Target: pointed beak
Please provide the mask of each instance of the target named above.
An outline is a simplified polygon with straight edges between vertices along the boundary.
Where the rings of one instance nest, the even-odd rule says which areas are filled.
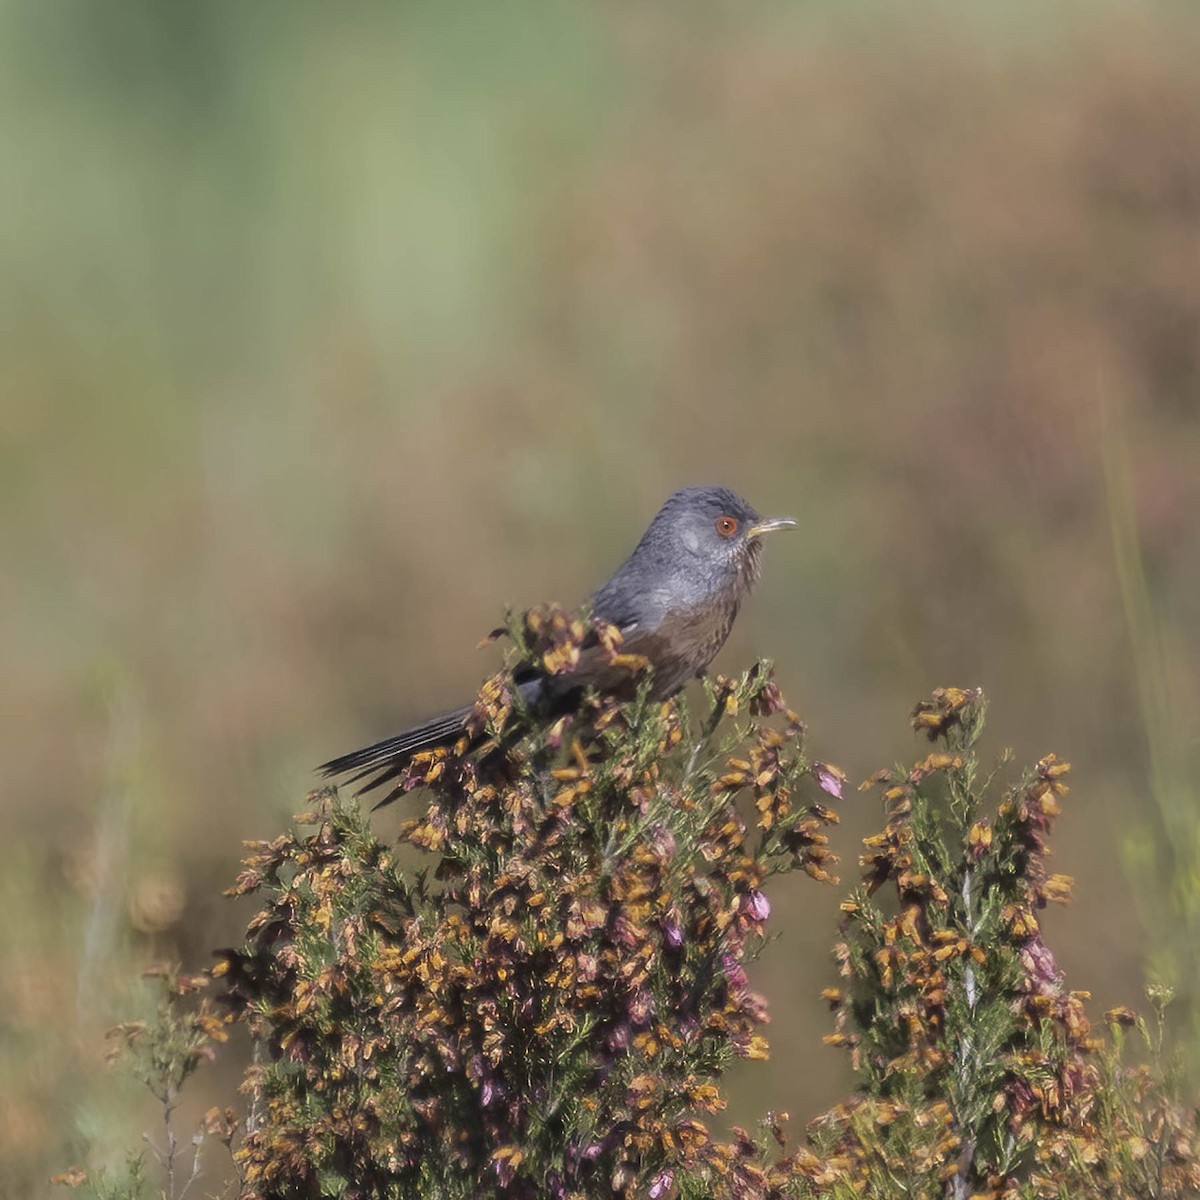
[[[768,518],[759,521],[750,526],[746,533],[747,538],[756,538],[775,531],[794,528],[797,523],[793,518]]]

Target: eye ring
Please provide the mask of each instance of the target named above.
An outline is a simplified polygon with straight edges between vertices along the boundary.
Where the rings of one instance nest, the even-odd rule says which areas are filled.
[[[716,519],[715,524],[716,531],[722,538],[729,538],[733,536],[737,533],[739,527],[739,523],[736,518],[728,515],[722,515]]]

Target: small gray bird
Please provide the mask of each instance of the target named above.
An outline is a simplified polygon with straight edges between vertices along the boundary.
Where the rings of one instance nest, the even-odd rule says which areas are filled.
[[[651,693],[654,698],[668,698],[705,670],[727,638],[742,600],[759,577],[762,535],[796,525],[791,518],[765,519],[730,489],[699,485],[674,492],[656,515],[632,554],[590,598],[592,616],[617,627],[623,636],[623,652],[647,658],[653,671]],[[472,708],[467,706],[442,715],[388,739],[327,762],[318,768],[327,778],[353,773],[349,783],[374,775],[360,790],[362,794],[397,778],[414,753],[451,744],[461,736]],[[586,687],[615,691],[629,679],[629,670],[614,666],[598,651],[583,655],[572,673],[553,677],[527,667],[514,674],[514,683],[526,704],[544,706],[553,712],[566,711]],[[375,807],[382,807],[403,793],[395,787]]]

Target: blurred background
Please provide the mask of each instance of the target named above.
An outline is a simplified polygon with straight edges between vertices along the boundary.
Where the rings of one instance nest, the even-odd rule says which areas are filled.
[[[140,967],[166,958],[200,969],[249,916],[219,893],[235,877],[243,837],[272,837],[302,804],[316,763],[470,696],[496,655],[472,648],[509,605],[578,600],[625,556],[668,491],[691,482],[723,482],[802,528],[769,544],[763,581],[716,666],[731,672],[766,654],[811,730],[811,750],[854,778],[922,752],[906,726],[911,704],[938,684],[983,685],[992,699],[991,740],[1029,761],[1052,749],[1076,766],[1055,865],[1079,878],[1075,906],[1048,915],[1048,935],[1072,986],[1094,992],[1094,1010],[1139,1001],[1148,970],[1177,980],[1184,1040],[1193,1035],[1200,919],[1197,795],[1200,623],[1200,13],[1186,3],[783,4],[243,4],[2,0],[0,16],[0,815],[8,832],[0,883],[0,1195],[42,1195],[50,1170],[117,1159],[157,1117],[103,1069],[104,1028],[142,1006]],[[806,1121],[845,1092],[842,1054],[820,1045],[839,891],[799,879],[772,892],[777,933],[754,976],[772,1002],[772,1062],[738,1067],[728,1120],[748,1124],[770,1106]],[[849,792],[835,840],[849,881],[877,801]],[[236,1049],[192,1088],[195,1106],[229,1100],[240,1071]]]

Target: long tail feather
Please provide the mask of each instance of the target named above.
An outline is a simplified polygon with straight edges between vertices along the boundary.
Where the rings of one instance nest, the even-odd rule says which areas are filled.
[[[317,769],[327,778],[343,775],[351,775],[344,783],[353,784],[369,776],[375,776],[357,790],[356,794],[363,794],[396,777],[414,754],[450,744],[464,733],[464,723],[473,709],[469,706],[442,715],[392,737],[321,764]],[[398,793],[392,792],[378,807],[396,797]]]
[[[453,744],[464,732],[466,720],[474,709],[471,705],[441,715],[392,737],[328,761],[316,769],[327,778],[348,775],[343,782],[346,786],[368,779],[354,794],[361,795],[398,778],[414,754]],[[543,694],[543,679],[529,674],[523,679],[519,674],[515,680],[517,692],[525,704],[535,704]],[[377,809],[390,803],[403,794],[403,787],[395,786],[372,808]]]

